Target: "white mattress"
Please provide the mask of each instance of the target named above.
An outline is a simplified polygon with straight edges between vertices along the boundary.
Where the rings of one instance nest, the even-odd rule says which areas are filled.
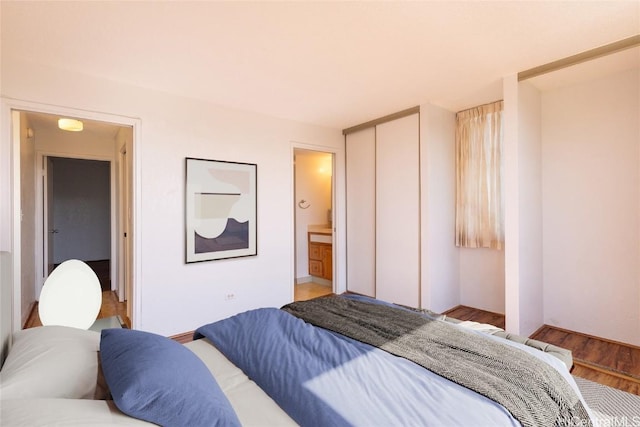
[[[262,389],[231,362],[206,339],[200,339],[184,345],[195,353],[206,364],[230,402],[243,426],[293,426],[297,425]]]
[[[0,401],[0,424],[4,427],[75,426],[99,427],[114,426],[146,427],[156,425],[147,422],[135,419],[124,414],[117,409],[113,401],[81,399],[47,398],[31,398],[29,399],[9,399]]]

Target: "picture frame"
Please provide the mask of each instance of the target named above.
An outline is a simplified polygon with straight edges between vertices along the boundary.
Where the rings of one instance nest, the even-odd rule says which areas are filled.
[[[186,157],[185,162],[185,231],[186,239],[185,262],[189,263],[252,256],[257,255],[257,164]]]

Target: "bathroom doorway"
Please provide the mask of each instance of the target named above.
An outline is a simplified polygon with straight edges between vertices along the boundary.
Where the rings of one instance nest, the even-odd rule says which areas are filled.
[[[334,239],[335,231],[333,221],[333,214],[334,186],[333,181],[334,153],[296,148],[294,152],[294,201],[295,223],[295,300],[302,300],[333,293],[334,261]]]

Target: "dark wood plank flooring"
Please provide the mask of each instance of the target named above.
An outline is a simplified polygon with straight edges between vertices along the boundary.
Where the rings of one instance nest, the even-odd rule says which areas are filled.
[[[532,334],[530,338],[556,345],[571,350],[574,360],[573,375],[634,394],[640,395],[640,348],[635,346],[547,325],[543,325],[539,330]],[[492,324],[504,329],[505,325],[505,316],[500,314],[465,306],[458,306],[442,313],[454,318]]]
[[[557,345],[571,350],[574,358],[574,367],[571,374],[580,377],[626,391],[640,396],[640,348],[635,346],[585,334],[579,333],[548,325],[545,325],[531,335],[531,338]]]
[[[503,329],[505,328],[505,315],[488,311],[460,305],[441,313],[453,318],[465,321],[472,321],[489,324],[496,326]]]

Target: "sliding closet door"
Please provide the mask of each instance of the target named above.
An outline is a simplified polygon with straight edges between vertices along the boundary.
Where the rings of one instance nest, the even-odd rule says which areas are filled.
[[[419,115],[414,114],[409,116],[378,125],[376,129],[376,258],[376,298],[383,300],[418,307],[420,303],[419,298],[419,239],[420,235],[419,222]]]
[[[375,241],[376,237],[375,222],[375,128],[370,128],[346,135],[346,181],[347,217],[347,291],[375,297]]]

